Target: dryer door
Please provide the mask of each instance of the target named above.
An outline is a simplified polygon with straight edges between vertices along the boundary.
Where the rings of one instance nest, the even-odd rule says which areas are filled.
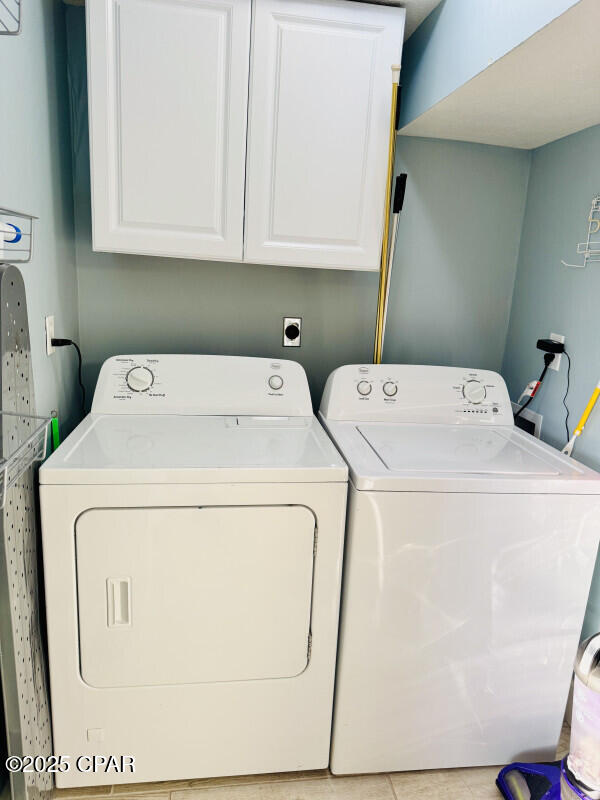
[[[303,671],[307,665],[312,593],[315,522],[312,512],[303,506],[96,509],[85,512],[76,523],[76,546],[81,677],[88,685],[101,688],[291,677]]]

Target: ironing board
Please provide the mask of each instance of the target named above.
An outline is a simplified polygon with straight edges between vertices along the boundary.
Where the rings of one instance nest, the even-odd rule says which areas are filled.
[[[48,691],[40,621],[38,563],[37,496],[34,471],[34,465],[30,465],[11,488],[6,491],[4,507],[0,512],[0,659],[9,755],[51,755],[52,749]],[[35,404],[25,289],[21,274],[15,266],[0,264],[0,395],[2,399],[2,411],[18,415],[35,415]],[[38,799],[52,787],[52,777],[49,773],[17,772],[10,775],[12,800]],[[3,459],[21,442],[27,439],[36,423],[26,416],[13,416],[3,413],[0,417],[2,452]]]

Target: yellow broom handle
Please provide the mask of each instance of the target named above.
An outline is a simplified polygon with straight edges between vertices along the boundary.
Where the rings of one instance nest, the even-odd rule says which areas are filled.
[[[388,265],[390,214],[391,193],[394,165],[396,134],[396,118],[397,96],[400,70],[400,66],[394,65],[392,69],[392,91],[388,159],[387,179],[385,199],[385,211],[380,270],[379,290],[378,299],[373,364],[381,363],[383,322],[388,275]]]
[[[596,387],[590,398],[588,403],[576,428],[573,435],[580,435],[594,407],[597,400],[600,395],[600,381]]]

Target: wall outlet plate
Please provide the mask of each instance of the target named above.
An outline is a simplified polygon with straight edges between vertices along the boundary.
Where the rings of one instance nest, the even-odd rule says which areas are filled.
[[[543,415],[537,413],[528,409],[524,409],[518,417],[528,424],[520,426],[516,421],[516,426],[519,427],[537,438],[540,438],[542,425]],[[515,414],[519,407],[517,403],[511,402],[513,413]]]
[[[55,336],[54,320],[54,316],[46,316],[45,319],[46,348],[46,352],[48,356],[52,355],[55,351],[55,348],[52,344],[52,340]]]
[[[283,317],[283,347],[301,347],[302,318],[296,317]]]
[[[550,369],[555,371],[559,371],[562,358],[562,354],[557,354],[554,359],[550,365]],[[549,338],[554,341],[562,343],[566,342],[565,341],[565,336],[560,334],[551,333]]]

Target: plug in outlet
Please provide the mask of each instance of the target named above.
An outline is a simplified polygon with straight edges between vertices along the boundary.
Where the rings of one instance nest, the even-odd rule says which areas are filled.
[[[284,347],[301,347],[302,318],[288,317],[283,317],[283,341],[282,343]]]
[[[541,432],[543,416],[527,408],[523,410],[515,421],[515,425],[523,430],[524,430],[537,438],[541,438]],[[512,404],[513,414],[519,409],[519,405],[513,402]]]
[[[559,371],[562,358],[562,354],[557,354],[554,359],[550,365],[550,369],[555,371]],[[565,340],[565,336],[559,334],[551,333],[549,338],[554,341],[559,342],[564,344]]]
[[[45,319],[46,347],[46,351],[48,356],[52,355],[55,351],[55,348],[52,344],[52,340],[55,336],[54,320],[54,316],[46,316]]]

